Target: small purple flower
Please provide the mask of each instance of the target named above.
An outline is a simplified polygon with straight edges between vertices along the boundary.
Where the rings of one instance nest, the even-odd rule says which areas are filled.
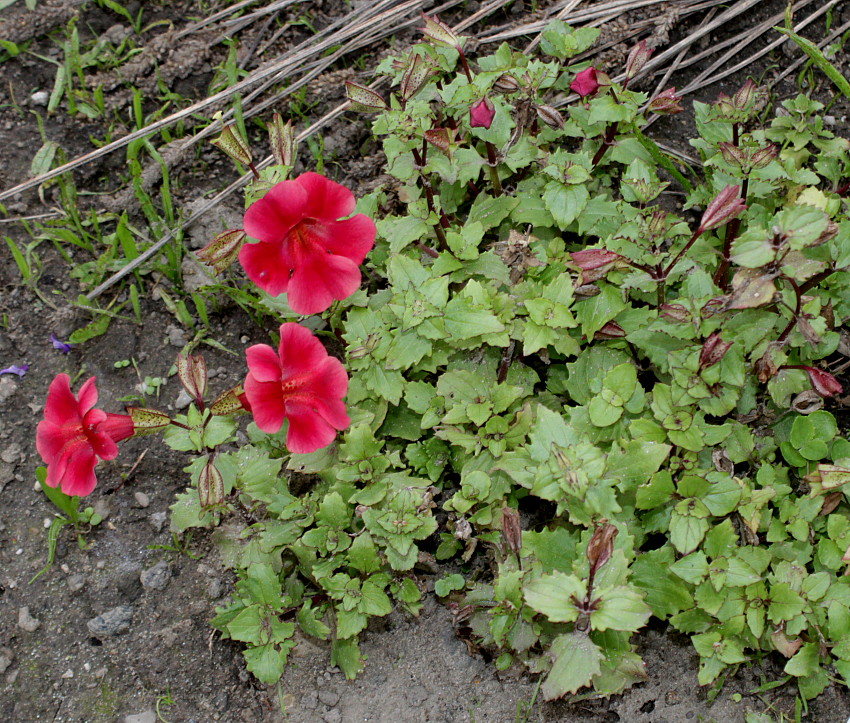
[[[28,364],[23,364],[22,366],[12,365],[9,367],[0,370],[0,375],[5,374],[15,374],[21,377],[27,372],[28,368]]]
[[[55,335],[51,333],[50,338],[54,348],[59,351],[63,354],[67,354],[71,351],[72,347],[71,343],[66,343],[59,340]]]

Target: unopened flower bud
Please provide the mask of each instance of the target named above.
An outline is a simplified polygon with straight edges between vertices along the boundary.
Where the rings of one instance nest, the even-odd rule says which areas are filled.
[[[356,111],[367,112],[375,112],[385,110],[389,107],[386,102],[380,94],[369,88],[351,81],[345,81],[345,87],[346,95],[351,103],[351,109]]]
[[[598,570],[608,561],[613,553],[614,541],[619,531],[615,526],[608,523],[604,523],[595,528],[587,547],[586,553],[589,564],[591,575],[595,575]]]
[[[451,145],[451,137],[447,128],[436,128],[425,131],[423,135],[426,141],[430,143],[445,155],[450,157]]]
[[[842,393],[843,389],[842,385],[831,373],[809,366],[800,367],[808,376],[814,390],[822,397],[827,398]]]
[[[738,109],[743,109],[755,100],[756,94],[758,87],[753,80],[748,78],[742,86],[735,93],[732,98],[733,105]]]
[[[645,66],[653,52],[653,49],[648,47],[645,40],[641,40],[630,52],[626,62],[625,71],[625,77],[626,81],[632,79]]]
[[[485,129],[489,129],[495,116],[495,108],[492,102],[486,96],[481,99],[470,106],[470,127],[482,127]]]
[[[699,357],[699,369],[701,370],[712,366],[720,361],[731,346],[733,342],[724,342],[721,338],[719,332],[713,332],[706,340],[702,347]]]
[[[211,144],[223,151],[228,157],[246,166],[250,165],[252,161],[252,155],[249,147],[246,141],[236,130],[232,123],[224,126],[219,137],[211,141]]]
[[[609,321],[601,328],[594,333],[594,340],[608,340],[626,337],[626,331],[617,323],[613,321]]]
[[[659,115],[670,115],[682,112],[684,109],[681,104],[681,97],[675,94],[675,87],[671,87],[658,94],[648,105],[648,111]]]
[[[519,82],[512,75],[505,73],[498,78],[491,87],[497,92],[508,94],[509,93],[516,92],[519,88]]]
[[[212,459],[208,458],[199,475],[197,486],[201,508],[208,508],[222,503],[224,499],[224,484],[222,475],[215,465]]]
[[[561,114],[554,108],[548,105],[537,105],[536,110],[538,117],[548,126],[553,129],[558,130],[563,129],[564,125],[564,120]]]
[[[246,238],[246,233],[241,229],[232,229],[219,234],[206,246],[196,253],[197,258],[202,262],[212,267],[215,274],[220,274],[236,260],[238,253]]]
[[[131,407],[127,407],[126,411],[132,420],[134,433],[133,436],[142,436],[156,433],[168,427],[171,421],[169,416],[165,413],[157,410],[144,408]]]
[[[279,113],[274,113],[272,121],[268,128],[271,150],[276,164],[280,165],[293,166],[295,161],[296,146],[294,133],[291,120],[284,124]]]
[[[700,233],[717,228],[736,217],[747,208],[740,196],[740,187],[728,185],[711,201],[703,214],[699,228]]]
[[[591,66],[579,72],[569,86],[571,90],[583,98],[595,94],[598,90],[600,86],[597,70]]]

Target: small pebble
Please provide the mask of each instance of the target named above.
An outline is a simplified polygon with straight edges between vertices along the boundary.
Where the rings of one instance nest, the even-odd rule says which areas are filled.
[[[250,340],[250,338],[246,335],[242,335],[240,338],[240,342],[243,344],[247,344]]]
[[[337,705],[340,699],[340,695],[334,691],[326,689],[318,691],[318,699],[327,706],[332,708]]]
[[[28,606],[24,606],[19,609],[18,616],[18,623],[19,627],[27,632],[35,632],[40,626],[40,622],[31,616]]]
[[[341,723],[342,716],[339,710],[335,709],[331,709],[322,716],[322,720],[326,723]]]
[[[86,580],[85,576],[81,574],[75,574],[70,576],[67,580],[67,585],[69,589],[72,593],[78,592],[84,587]]]
[[[125,716],[124,723],[156,723],[157,719],[156,714],[153,710],[149,710],[139,714]]]
[[[34,92],[30,97],[32,104],[37,106],[46,107],[49,101],[50,95],[47,91],[41,91]]]
[[[192,403],[193,399],[188,393],[185,389],[181,388],[179,393],[174,403],[175,409],[181,410],[186,408]]]
[[[171,577],[171,572],[170,568],[166,562],[162,561],[152,567],[142,572],[140,576],[141,583],[146,589],[157,590],[165,589]]]
[[[61,678],[66,679],[70,679],[74,677],[74,673],[72,669],[68,668],[70,669],[67,670],[62,674]]]
[[[3,674],[11,665],[13,661],[14,657],[13,652],[8,648],[0,648],[0,674]]]
[[[148,524],[158,533],[161,532],[165,524],[167,517],[167,513],[164,511],[152,513],[147,519]]]
[[[124,633],[128,630],[132,621],[134,610],[133,606],[118,606],[92,619],[87,622],[87,628],[92,635],[98,638],[102,638],[114,636]]]
[[[102,497],[95,501],[93,506],[94,512],[104,520],[108,519],[111,514],[111,507],[109,502],[106,498]]]
[[[142,492],[137,492],[133,495],[139,507],[143,508],[147,508],[149,506],[150,502],[149,496]]]

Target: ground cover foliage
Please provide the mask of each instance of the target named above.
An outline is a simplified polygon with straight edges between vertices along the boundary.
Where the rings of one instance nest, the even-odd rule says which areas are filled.
[[[610,695],[645,677],[632,638],[653,616],[690,635],[700,659],[699,683],[711,684],[733,667],[775,650],[805,701],[850,673],[850,588],[845,576],[850,514],[842,487],[850,480],[850,444],[840,432],[839,381],[827,371],[849,309],[850,222],[847,217],[848,140],[833,136],[820,121],[821,104],[799,95],[774,116],[764,89],[749,81],[734,96],[695,106],[701,169],[677,166],[638,130],[650,112],[677,110],[674,92],[655,100],[626,87],[646,49],[632,53],[621,84],[569,61],[593,42],[596,31],[551,24],[535,57],[502,48],[468,62],[462,37],[428,18],[424,42],[378,68],[393,84],[389,93],[350,84],[349,95],[361,110],[372,111],[394,182],[358,200],[357,211],[377,220],[377,244],[366,260],[366,287],[304,322],[342,345],[350,378],[346,403],[351,423],[334,444],[309,454],[288,454],[283,431],[270,435],[249,424],[246,443],[234,450],[236,423],[205,425],[198,409],[180,421],[204,434],[171,427],[166,443],[202,453],[188,469],[202,493],[189,489],[172,508],[174,529],[213,525],[234,511],[249,522],[230,554],[239,576],[233,601],[212,622],[223,635],[245,643],[248,668],[265,683],[281,676],[295,630],[331,643],[331,661],[353,678],[362,667],[357,635],[396,604],[416,614],[422,594],[416,568],[453,560],[458,571],[438,579],[435,589],[477,645],[492,652],[498,669],[518,664],[543,675],[542,695],[551,700],[587,687]],[[277,165],[262,171],[247,195],[248,205],[288,175],[285,128],[276,126]],[[258,294],[256,304],[285,320],[298,318],[281,297]],[[681,210],[667,203],[666,188],[682,191]],[[231,233],[214,257],[235,256]],[[239,159],[248,150],[235,141],[230,154]],[[559,111],[550,105],[577,89]]]
[[[351,84],[349,97],[370,112],[394,181],[359,200],[356,211],[377,220],[377,244],[365,260],[365,286],[318,316],[302,319],[286,303],[239,281],[211,287],[259,314],[304,323],[343,356],[350,377],[346,405],[351,423],[334,444],[310,454],[290,454],[285,429],[269,436],[250,423],[240,438],[232,395],[206,408],[198,363],[180,373],[197,402],[165,434],[166,445],[199,455],[187,469],[193,485],[173,506],[172,528],[212,527],[233,516],[246,526],[228,556],[239,575],[234,601],[212,621],[223,635],[244,643],[247,666],[264,683],[280,678],[296,631],[330,642],[331,660],[351,678],[363,667],[357,639],[372,617],[386,616],[395,604],[416,614],[424,587],[418,571],[433,569],[433,559],[453,566],[434,589],[454,610],[463,634],[493,654],[497,668],[521,665],[542,676],[542,695],[551,700],[588,687],[605,694],[619,692],[645,676],[633,637],[653,616],[690,635],[701,660],[699,683],[711,684],[735,666],[776,650],[805,701],[850,672],[850,590],[844,578],[850,522],[843,486],[850,478],[850,445],[841,433],[840,384],[828,371],[847,315],[850,223],[847,218],[848,141],[833,136],[820,121],[821,104],[800,95],[774,117],[768,96],[753,83],[711,105],[695,104],[701,169],[676,165],[637,129],[652,112],[676,110],[675,93],[655,100],[627,88],[644,50],[632,55],[622,84],[569,62],[594,41],[595,32],[551,25],[534,57],[502,46],[492,55],[465,59],[464,41],[435,20],[426,20],[426,41],[378,69],[393,87],[382,92]],[[264,169],[246,195],[247,207],[291,174],[292,130],[275,120],[270,125],[277,165]],[[230,260],[243,239],[233,232],[214,248],[215,261]],[[246,164],[244,143],[222,143]],[[667,190],[683,194],[677,208]],[[150,428],[167,424],[153,413]]]

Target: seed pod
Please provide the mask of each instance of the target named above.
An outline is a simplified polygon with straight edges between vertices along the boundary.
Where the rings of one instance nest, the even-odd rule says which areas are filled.
[[[498,78],[494,83],[492,87],[497,92],[506,94],[516,92],[519,88],[519,82],[512,75],[505,73]]]
[[[422,56],[414,53],[409,58],[407,67],[402,77],[400,84],[400,92],[401,96],[405,101],[411,98],[422,87],[429,76],[434,72],[432,66],[424,60]]]
[[[653,52],[653,48],[648,47],[645,40],[641,40],[630,52],[626,62],[625,71],[625,77],[627,81],[633,78],[646,64],[649,60]]]
[[[428,16],[424,12],[420,14],[426,25],[421,30],[422,34],[427,38],[440,45],[461,50],[465,37],[457,35],[447,24],[440,20],[435,16]]]
[[[537,105],[536,108],[537,116],[549,127],[556,130],[561,130],[564,126],[564,120],[561,114],[553,107],[546,105]]]
[[[720,361],[731,346],[733,342],[724,342],[721,338],[719,332],[713,332],[706,340],[701,349],[699,357],[699,371],[712,366]]]
[[[142,436],[156,433],[166,428],[170,423],[170,418],[166,413],[151,409],[132,407],[127,407],[126,412],[132,419],[134,431],[134,436]]]
[[[446,156],[451,157],[451,140],[449,131],[445,128],[434,128],[424,132],[424,138]]]
[[[211,141],[211,144],[223,151],[229,157],[241,164],[248,166],[252,163],[252,154],[246,140],[241,137],[232,124],[226,124],[223,129],[219,137]]]
[[[347,98],[350,100],[352,110],[364,112],[376,112],[388,109],[388,105],[381,95],[369,88],[351,81],[345,81],[345,89]]]
[[[188,355],[178,354],[176,364],[178,377],[182,385],[199,406],[203,404],[203,397],[207,387],[207,374],[206,363],[201,355]]]
[[[610,558],[613,552],[613,548],[614,540],[618,533],[618,529],[613,525],[606,523],[599,525],[595,528],[588,545],[586,553],[590,568],[590,574],[595,575],[599,568],[603,566]]]
[[[196,257],[202,262],[212,267],[215,274],[220,274],[236,260],[239,251],[247,236],[243,229],[231,229],[218,235],[206,246],[196,253]]]
[[[200,473],[197,486],[198,490],[200,504],[202,508],[208,508],[222,503],[224,499],[224,484],[222,475],[215,465],[212,459],[208,458]]]
[[[508,507],[503,507],[501,513],[501,522],[502,532],[509,549],[518,555],[522,546],[521,535],[521,528],[519,514],[515,509]]]
[[[296,145],[294,133],[291,120],[284,124],[279,113],[274,113],[272,121],[268,128],[270,140],[271,151],[276,163],[280,165],[293,166],[295,161]]]

